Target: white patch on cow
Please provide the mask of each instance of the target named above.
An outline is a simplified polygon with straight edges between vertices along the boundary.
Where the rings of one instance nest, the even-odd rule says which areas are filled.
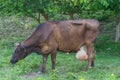
[[[16,49],[19,44],[20,46],[20,43],[14,43],[14,51]]]
[[[15,47],[19,45],[21,43],[15,43],[14,45]]]
[[[82,61],[83,60],[87,60],[88,59],[87,50],[86,46],[82,46],[78,52],[76,54],[76,58]]]
[[[70,54],[68,51],[67,54]]]

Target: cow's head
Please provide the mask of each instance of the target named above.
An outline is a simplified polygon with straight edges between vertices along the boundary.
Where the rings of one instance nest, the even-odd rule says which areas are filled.
[[[13,55],[12,56],[11,60],[9,61],[14,64],[20,60],[24,58],[30,53],[28,49],[22,44],[18,44],[17,43],[16,48]]]

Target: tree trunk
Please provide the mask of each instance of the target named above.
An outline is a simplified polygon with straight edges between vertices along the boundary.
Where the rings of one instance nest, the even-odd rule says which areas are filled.
[[[73,14],[71,13],[69,13],[70,19],[74,20],[73,19]]]
[[[48,14],[43,14],[44,19],[47,21],[49,20]]]
[[[116,27],[116,37],[115,42],[118,42],[120,39],[120,21]]]
[[[40,23],[40,12],[38,12],[37,22]]]
[[[117,18],[116,23],[117,23],[116,28],[116,37],[115,42],[116,42],[120,41],[120,14]]]

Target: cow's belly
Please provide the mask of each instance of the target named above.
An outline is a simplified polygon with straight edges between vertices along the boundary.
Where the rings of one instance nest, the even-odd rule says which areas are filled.
[[[58,49],[62,51],[71,52],[75,52],[79,50],[80,48],[84,43],[82,40],[78,40],[72,39],[70,40],[64,40],[59,42],[58,45]]]
[[[84,42],[83,31],[82,33],[83,29],[80,29],[80,31],[77,25],[77,27],[67,26],[66,27],[60,28],[55,28],[54,35],[56,42],[57,40],[58,48],[59,50],[64,51],[70,52],[71,51],[78,51],[80,48],[84,43],[83,40]]]

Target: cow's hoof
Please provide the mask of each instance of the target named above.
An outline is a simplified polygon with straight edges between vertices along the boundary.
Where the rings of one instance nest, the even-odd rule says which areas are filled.
[[[85,67],[85,71],[88,71],[87,67],[86,69]]]
[[[91,67],[94,67],[94,64],[91,64]]]
[[[36,73],[40,75],[44,73],[42,71],[38,71],[38,72]]]
[[[86,66],[85,71],[87,71],[91,68],[93,67],[87,67]]]

